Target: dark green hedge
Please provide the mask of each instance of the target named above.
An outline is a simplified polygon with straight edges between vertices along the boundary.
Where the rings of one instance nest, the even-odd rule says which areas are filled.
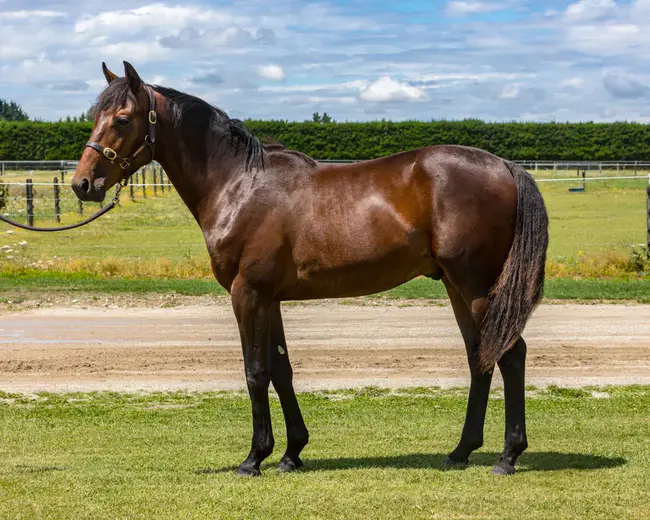
[[[437,144],[460,144],[478,147],[513,160],[650,160],[650,126],[634,123],[597,124],[593,123],[488,123],[472,120],[453,122],[384,122],[323,124],[308,122],[295,123],[280,121],[247,121],[247,125],[259,136],[277,139],[290,148],[304,152],[318,159],[362,159],[373,158],[415,148]],[[0,160],[50,160],[75,159],[79,157],[90,134],[91,123],[0,122]]]
[[[0,122],[0,160],[67,160],[78,159],[81,155],[92,130],[92,123],[57,123],[35,122]]]

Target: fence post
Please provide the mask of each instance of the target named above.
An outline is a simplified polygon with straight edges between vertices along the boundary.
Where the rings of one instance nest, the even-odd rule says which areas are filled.
[[[33,194],[33,187],[31,179],[27,179],[25,187],[26,189],[27,214],[28,224],[30,226],[34,226],[34,217]]]
[[[79,199],[77,199],[78,205],[78,211],[79,215],[83,215],[83,204],[81,200]]]
[[[142,171],[142,190],[143,198],[147,199],[146,190],[146,168],[143,168]]]
[[[172,186],[171,181],[168,174],[167,175],[167,186],[168,192],[172,192],[171,191]],[[162,170],[162,167],[161,168]]]
[[[61,172],[61,184],[65,184],[65,170],[62,169]]]
[[[154,198],[158,197],[157,196],[157,170],[154,165],[154,167],[152,167],[153,181]]]
[[[6,163],[2,162],[1,172],[0,175],[4,176],[5,172],[5,164]]]
[[[163,167],[159,167],[159,173],[161,188],[161,192],[164,193],[165,189],[164,172],[162,168]]]
[[[54,205],[55,219],[57,223],[61,223],[60,210],[60,189],[57,177],[54,177],[53,181],[54,201]]]
[[[133,180],[132,178],[130,183],[129,181],[130,200],[134,201],[134,185]]]

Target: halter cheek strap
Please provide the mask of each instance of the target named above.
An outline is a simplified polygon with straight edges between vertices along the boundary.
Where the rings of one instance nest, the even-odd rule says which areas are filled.
[[[144,150],[149,149],[151,157],[149,162],[153,161],[155,149],[155,132],[157,121],[156,102],[154,93],[150,86],[144,85],[149,99],[148,126],[148,132],[143,143],[128,157],[122,157],[118,155],[116,151],[109,147],[106,147],[94,141],[88,141],[85,146],[92,148],[100,153],[112,163],[117,161],[124,173],[123,182],[126,182],[133,173],[128,171],[135,160]]]

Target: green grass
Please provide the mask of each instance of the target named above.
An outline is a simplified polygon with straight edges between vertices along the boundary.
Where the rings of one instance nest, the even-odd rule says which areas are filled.
[[[635,180],[603,181],[587,183],[587,193],[568,193],[569,183],[539,183],[540,189],[544,197],[550,217],[549,242],[549,258],[556,260],[578,257],[579,252],[587,254],[597,254],[606,251],[626,252],[631,246],[646,243],[646,179]]]
[[[103,277],[88,275],[81,273],[63,273],[32,270],[20,274],[0,272],[0,294],[36,297],[38,294],[59,293],[151,293],[176,294],[192,296],[211,295],[225,295],[226,291],[215,281],[202,279],[133,279],[117,277]],[[650,304],[650,279],[587,279],[583,280],[565,279],[551,279],[546,282],[545,295],[546,299],[569,300],[626,300]],[[447,295],[443,284],[426,278],[417,278],[389,291],[368,297],[372,299],[446,299]]]
[[[164,394],[142,395],[107,394],[43,395],[36,399],[4,394],[0,410],[0,517],[72,519],[135,518],[349,519],[490,518],[500,519],[647,518],[650,502],[647,484],[650,480],[650,387],[608,388],[609,399],[594,399],[589,391],[570,391],[554,388],[528,399],[529,450],[522,456],[518,474],[508,478],[492,476],[489,471],[501,448],[503,431],[503,400],[491,400],[486,429],[486,446],[474,456],[467,470],[443,472],[440,468],[444,456],[457,442],[465,411],[465,392],[422,389],[398,395],[379,390],[298,396],[312,437],[304,453],[305,471],[291,475],[278,474],[275,468],[285,445],[283,420],[278,402],[271,400],[277,448],[258,479],[236,478],[233,470],[246,454],[250,444],[250,411],[248,397],[231,394]]]

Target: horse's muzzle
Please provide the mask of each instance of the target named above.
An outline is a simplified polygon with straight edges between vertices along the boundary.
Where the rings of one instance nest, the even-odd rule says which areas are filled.
[[[72,188],[74,192],[81,201],[92,202],[100,202],[104,200],[106,191],[102,183],[93,183],[88,177],[83,177],[77,181],[73,180],[72,183]]]

